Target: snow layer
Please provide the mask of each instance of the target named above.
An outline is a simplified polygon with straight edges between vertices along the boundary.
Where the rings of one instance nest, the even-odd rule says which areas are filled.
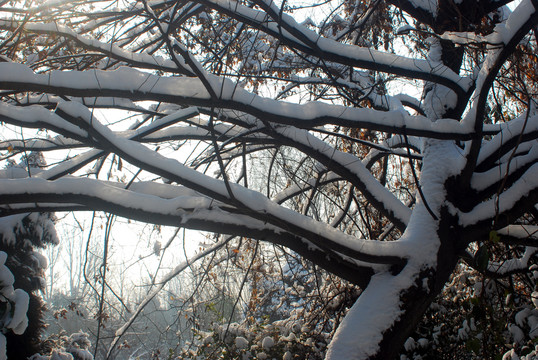
[[[266,336],[262,341],[262,345],[263,349],[268,350],[270,350],[275,344],[275,343],[272,337]]]
[[[502,262],[490,262],[488,265],[488,270],[497,274],[507,274],[514,271],[523,270],[527,269],[530,261],[538,251],[538,248],[534,247],[526,247],[523,255],[519,258],[513,258],[506,260]]]
[[[7,288],[13,285],[14,281],[14,277],[11,271],[5,266],[5,262],[7,259],[7,255],[4,251],[0,251],[0,285],[2,288],[2,293],[4,293],[9,290],[4,290]]]
[[[448,109],[454,109],[457,103],[457,96],[455,92],[444,86],[436,84],[432,88],[425,97],[424,102],[424,109],[427,117],[433,120],[441,118],[445,114]]]
[[[235,338],[235,346],[239,349],[244,349],[248,348],[248,344],[249,344],[247,339],[243,337],[239,336]]]
[[[63,129],[65,132],[74,134],[83,137],[87,136],[87,133],[83,131],[78,127],[67,122],[65,120],[41,106],[34,106],[22,107],[9,105],[4,102],[0,102],[0,116],[4,122],[12,122],[16,124],[24,123],[25,126],[33,128],[38,128],[43,127],[43,123],[47,124],[50,129]]]
[[[483,119],[476,119],[477,110],[477,106],[481,106],[478,100],[482,92],[489,92],[491,84],[487,80],[500,59],[502,59],[503,51],[503,47],[497,47],[489,50],[480,68],[475,84],[476,89],[471,97],[472,101],[472,106],[463,119],[462,123],[471,123],[474,128],[476,122],[477,128],[481,128]],[[495,26],[496,42],[500,38],[505,45],[514,39],[518,31],[530,17],[537,11],[532,4],[530,0],[523,0],[509,17],[505,23]]]
[[[519,137],[522,134],[527,134],[538,130],[538,116],[530,116],[525,125],[525,115],[522,116],[503,124],[501,131],[490,140],[484,143],[481,149],[477,162],[479,164],[489,157],[495,154],[501,146],[515,137]]]
[[[14,244],[16,240],[15,231],[17,229],[22,225],[22,221],[27,214],[18,214],[16,215],[7,216],[0,218],[0,232],[1,240],[7,244]],[[2,264],[6,261],[2,262]]]
[[[498,234],[502,236],[504,235],[514,237],[521,239],[538,239],[538,226],[528,225],[521,225],[510,225],[498,231]]]
[[[53,181],[37,178],[27,178],[14,180],[8,179],[1,179],[0,182],[5,189],[1,189],[3,194],[41,194],[54,193],[61,194],[65,198],[71,195],[78,196],[88,196],[100,199],[104,202],[117,203],[130,208],[148,211],[152,212],[156,211],[163,214],[176,215],[180,214],[182,209],[199,209],[211,207],[211,199],[205,197],[182,195],[169,199],[165,199],[152,195],[142,193],[138,193],[106,184],[100,181],[87,178],[63,178]],[[72,202],[75,200],[68,200],[62,200]]]
[[[472,188],[480,191],[502,180],[505,176],[510,175],[517,170],[533,163],[538,159],[538,141],[534,141],[528,148],[528,153],[517,157],[511,158],[510,161],[503,162],[497,166],[485,172],[473,174],[471,181]],[[521,151],[523,147],[519,146],[519,150]]]
[[[171,60],[143,53],[134,53],[120,47],[112,43],[107,43],[101,42],[93,38],[87,36],[79,35],[68,27],[55,23],[37,24],[39,23],[28,23],[23,25],[25,30],[35,32],[47,32],[54,33],[71,38],[81,43],[85,46],[92,49],[108,54],[113,58],[124,60],[135,63],[139,66],[152,68],[157,67],[167,69],[173,71],[177,70],[176,64]],[[18,27],[9,19],[0,19],[0,25],[4,27]],[[188,67],[182,59],[178,59],[181,64],[184,68]]]

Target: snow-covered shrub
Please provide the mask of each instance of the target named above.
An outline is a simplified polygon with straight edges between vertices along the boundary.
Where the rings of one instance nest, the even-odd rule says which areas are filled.
[[[328,345],[337,326],[361,291],[356,287],[352,286],[337,277],[315,268],[309,263],[297,257],[278,253],[278,259],[270,257],[271,252],[259,245],[258,253],[264,253],[261,257],[254,260],[249,272],[248,301],[241,305],[237,305],[236,315],[232,323],[227,316],[210,316],[209,312],[213,312],[220,306],[206,306],[203,317],[211,317],[213,321],[209,322],[198,319],[192,320],[196,325],[194,341],[184,346],[178,359],[323,359]],[[247,256],[242,257],[238,256],[233,263],[239,269],[244,269],[252,259]],[[249,251],[247,246],[238,253],[245,255]],[[206,263],[202,268],[209,267]]]
[[[239,324],[235,323],[218,325],[211,332],[199,332],[195,341],[179,354],[178,359],[299,359],[323,359],[325,349],[329,339],[317,337],[316,339],[312,338],[308,328],[294,324],[290,324],[283,321],[272,323],[264,323],[249,325],[245,323]],[[292,331],[298,328],[300,330],[296,332]]]
[[[68,336],[65,334],[60,334],[52,337],[48,342],[50,347],[52,347],[48,355],[34,354],[29,360],[93,360],[93,355],[90,353],[91,343],[89,339],[89,335],[83,332],[77,332]]]
[[[7,360],[7,342],[5,334],[11,332],[18,335],[22,335],[25,331],[28,325],[28,321],[27,314],[29,302],[29,296],[24,290],[18,289],[14,289],[13,285],[15,281],[13,274],[5,264],[7,259],[7,254],[0,250],[0,339],[0,360]]]

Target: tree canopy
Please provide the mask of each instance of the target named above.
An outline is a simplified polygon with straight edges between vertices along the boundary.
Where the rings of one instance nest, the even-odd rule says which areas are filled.
[[[47,162],[39,168],[10,167],[2,170],[0,195],[3,236],[28,212],[99,210],[143,222],[208,231],[224,235],[207,253],[235,235],[281,245],[320,267],[363,289],[337,330],[326,354],[328,359],[385,359],[395,357],[433,300],[440,293],[461,260],[486,275],[501,278],[528,271],[535,260],[538,173],[537,52],[538,0],[469,0],[347,0],[318,3],[220,0],[180,1],[34,1],[0,1],[0,73],[2,137],[0,147],[4,161],[42,151]]]

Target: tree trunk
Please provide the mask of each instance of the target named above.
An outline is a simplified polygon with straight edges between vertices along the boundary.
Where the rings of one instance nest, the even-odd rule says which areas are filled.
[[[370,283],[353,306],[338,329],[328,350],[327,359],[391,359],[397,356],[403,344],[412,333],[431,303],[439,293],[455,268],[460,250],[457,233],[458,225],[457,218],[451,216],[443,206],[447,195],[445,187],[448,178],[455,175],[462,166],[461,157],[451,141],[431,141],[425,145],[421,182],[423,196],[418,201],[405,232],[397,242],[401,247],[402,255],[409,261],[398,274],[392,274],[388,268],[372,277]]]
[[[418,279],[412,287],[400,294],[401,309],[404,309],[403,313],[390,329],[383,334],[383,339],[379,347],[379,352],[370,359],[395,359],[401,350],[406,340],[415,330],[430,305],[442,290],[445,284],[449,279],[459,259],[458,255],[460,250],[458,246],[457,235],[454,229],[457,229],[457,220],[453,217],[444,209],[439,224],[438,234],[440,241],[440,247],[438,253],[436,270],[430,268],[421,272]],[[426,281],[428,284],[426,290],[422,285]]]

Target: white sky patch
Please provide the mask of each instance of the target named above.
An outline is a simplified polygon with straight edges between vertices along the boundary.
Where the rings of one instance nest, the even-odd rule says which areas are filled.
[[[116,218],[109,240],[109,257],[107,262],[110,269],[107,276],[112,288],[127,295],[125,301],[135,301],[145,294],[144,284],[150,284],[153,280],[157,279],[185,260],[185,255],[190,256],[199,249],[200,242],[204,241],[205,237],[202,233],[190,230],[180,231],[174,239],[170,241],[176,229],[171,227],[159,226],[132,221],[122,218]],[[49,259],[49,267],[46,272],[47,289],[55,289],[73,297],[82,296],[77,291],[82,289],[84,280],[81,272],[85,258],[89,257],[87,273],[94,274],[96,265],[100,265],[102,260],[106,218],[101,217],[96,220],[87,254],[88,236],[90,231],[91,213],[76,213],[77,221],[70,215],[59,213],[58,217],[62,220],[56,225],[61,244],[55,247],[50,247],[46,250],[46,254]],[[154,253],[154,245],[158,240],[161,244],[161,250],[159,256]],[[76,226],[77,222],[85,227],[82,231]],[[47,297],[53,295],[48,292]]]

